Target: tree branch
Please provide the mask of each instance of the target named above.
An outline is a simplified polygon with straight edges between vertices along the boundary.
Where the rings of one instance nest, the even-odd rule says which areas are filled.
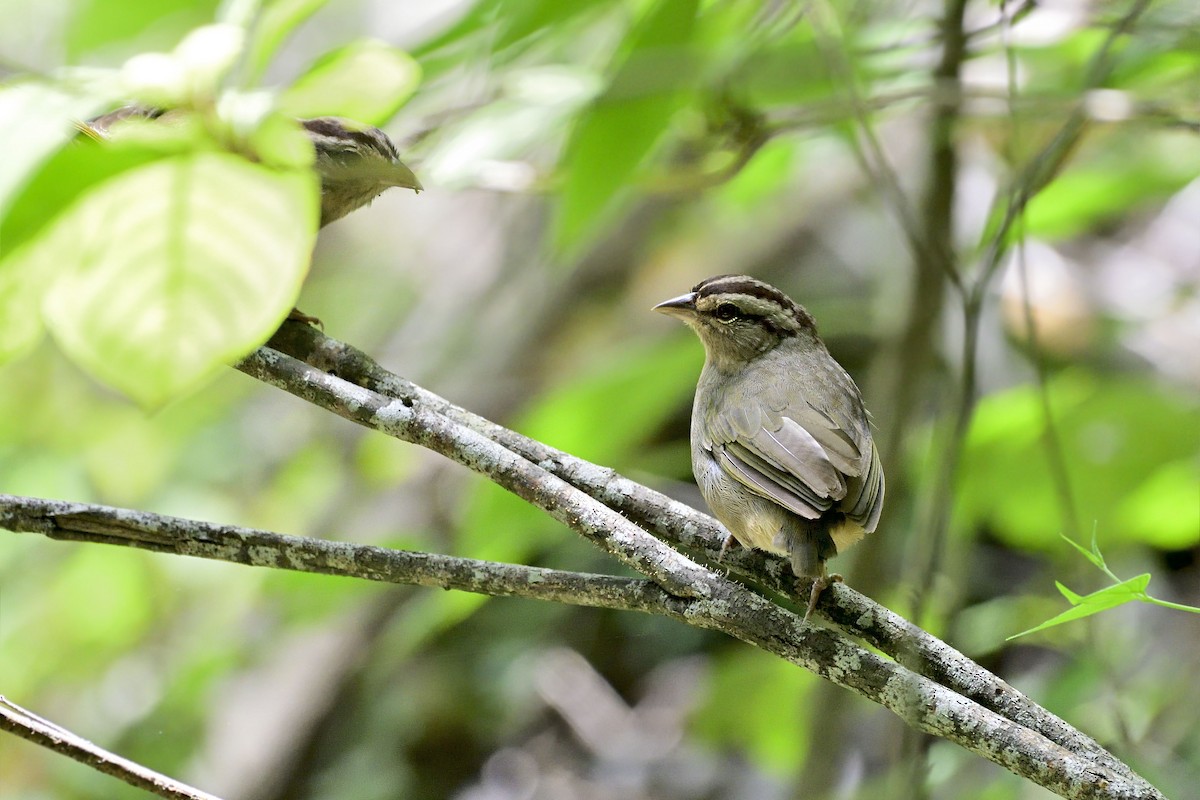
[[[703,628],[721,631],[784,658],[893,711],[914,728],[948,739],[1069,799],[1163,798],[1156,790],[1114,772],[919,675],[858,646],[837,631],[809,626],[798,616],[722,576],[698,566],[700,584],[692,597],[682,598],[645,581],[567,573],[399,551],[365,545],[306,539],[103,506],[0,495],[0,527],[66,539],[116,544],[261,566],[441,586],[454,582],[471,591],[519,595],[542,599],[581,598],[570,585],[589,584],[586,604],[656,613]],[[432,578],[414,566],[421,561],[436,567]],[[656,546],[647,547],[646,557],[667,546],[647,536]],[[544,592],[542,579],[559,589]],[[572,527],[579,530],[587,525],[578,520]]]
[[[18,532],[38,533],[57,540],[102,543],[253,566],[341,576],[388,583],[453,589],[494,596],[519,596],[585,606],[664,613],[672,597],[650,580],[581,573],[302,537],[105,506],[0,494],[0,528]]]
[[[95,769],[160,797],[181,800],[221,800],[215,796],[186,785],[101,748],[89,741],[29,711],[0,695],[0,728],[87,765]]]

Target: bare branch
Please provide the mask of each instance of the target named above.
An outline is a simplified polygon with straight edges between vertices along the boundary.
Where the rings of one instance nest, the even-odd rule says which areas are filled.
[[[0,527],[13,531],[39,533],[54,539],[123,545],[148,550],[263,567],[358,578],[373,581],[454,589],[495,596],[520,596],[584,606],[662,612],[670,595],[648,580],[557,570],[302,537],[98,505],[0,495]]]
[[[160,797],[181,800],[220,800],[220,798],[189,786],[114,754],[12,702],[0,694],[0,728],[87,765],[95,769]]]

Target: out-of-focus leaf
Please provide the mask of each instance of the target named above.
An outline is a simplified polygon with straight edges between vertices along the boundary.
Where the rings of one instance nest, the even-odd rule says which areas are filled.
[[[1074,620],[1084,618],[1100,612],[1144,597],[1151,575],[1146,573],[1084,596],[1076,595],[1060,583],[1056,582],[1060,592],[1073,604],[1072,608],[1034,627],[1008,637],[1010,640]]]
[[[539,440],[576,455],[617,468],[631,456],[633,450],[691,396],[702,361],[700,349],[693,336],[681,335],[676,339],[626,355],[608,365],[596,365],[588,375],[550,392],[516,424],[518,429]]]
[[[246,82],[252,84],[260,80],[270,60],[294,29],[327,4],[328,0],[275,0],[266,4],[253,27],[246,59]]]
[[[816,679],[812,674],[756,650],[739,649],[726,652],[715,660],[707,702],[694,716],[694,729],[703,739],[725,748],[731,747],[748,752],[757,764],[778,774],[793,774],[797,764],[802,763],[809,745],[809,726],[795,724],[796,717]]]
[[[89,0],[72,5],[66,39],[68,54],[72,60],[78,60],[96,50],[116,45],[128,51],[135,47],[143,50],[165,49],[184,35],[187,31],[212,20],[216,15],[219,0],[170,0],[166,2],[122,3],[117,5],[101,0]]]
[[[0,151],[6,155],[0,161],[0,218],[6,214],[24,187],[52,155],[78,134],[73,122],[86,119],[105,106],[107,99],[92,94],[86,95],[71,92],[52,85],[27,82],[0,88]],[[13,246],[0,237],[0,254]]]
[[[744,168],[722,188],[719,197],[725,204],[748,214],[760,214],[761,204],[780,189],[786,186],[794,173],[793,168],[797,150],[794,142],[781,138],[770,141],[758,151]]]
[[[421,71],[416,61],[405,52],[379,41],[363,40],[349,44],[326,55],[286,90],[279,99],[279,110],[296,117],[341,116],[367,125],[381,125],[413,94],[420,81]]]
[[[1196,499],[1200,491],[1200,465],[1195,457],[1180,459],[1164,464],[1128,493],[1121,501],[1117,511],[1117,523],[1141,540],[1158,547],[1172,550],[1193,547],[1200,543],[1200,502]]]
[[[79,548],[55,575],[55,592],[47,594],[57,602],[53,615],[57,634],[77,636],[91,648],[102,651],[117,652],[139,638],[151,618],[151,585],[148,579],[146,558],[135,553],[99,548]]]
[[[572,19],[609,0],[577,0],[573,2],[562,2],[558,0],[504,0],[500,5],[498,18],[503,23],[496,40],[495,46],[497,50],[502,50],[536,33],[561,26]]]
[[[161,148],[151,145],[110,146],[82,137],[49,158],[13,200],[12,207],[0,226],[0,259],[5,258],[52,223],[88,190],[126,171],[140,167],[165,156],[182,151],[183,146]]]
[[[310,171],[277,172],[224,153],[194,153],[167,158],[127,172],[98,186],[60,217],[51,229],[14,256],[16,269],[39,271],[61,270],[47,292],[44,309],[47,324],[66,352],[97,378],[151,407],[196,386],[221,365],[240,357],[267,337],[291,308],[308,265],[317,216],[316,179]]]
[[[585,70],[554,66],[545,68],[523,70],[509,77],[505,84],[505,96],[438,132],[435,152],[422,163],[422,175],[438,186],[481,186],[505,190],[525,190],[537,177],[533,167],[524,161],[525,156],[563,128],[571,115],[599,91],[599,82],[594,74]]]
[[[619,5],[611,0],[577,0],[573,2],[560,2],[556,0],[480,0],[447,29],[413,49],[414,55],[424,57],[457,43],[486,29],[491,34],[487,44],[496,54],[544,30],[562,36],[562,28],[575,18],[602,4]]]
[[[46,161],[30,153],[32,173],[21,178],[26,182],[12,198],[8,212],[0,222],[0,364],[19,356],[39,340],[43,329],[40,308],[45,289],[65,265],[48,263],[35,270],[12,255],[26,242],[35,237],[88,189],[122,172],[145,164],[162,156],[162,152],[141,148],[102,148],[89,139],[82,138],[55,153]],[[54,124],[76,133],[67,118],[61,117]],[[3,140],[8,127],[0,127],[0,148],[6,144]],[[40,126],[34,113],[32,127],[36,130]],[[0,183],[5,179],[0,166]]]
[[[1085,524],[1094,520],[1106,537],[1126,541],[1142,540],[1148,528],[1143,524],[1127,527],[1116,526],[1128,497],[1166,464],[1193,457],[1200,448],[1200,429],[1195,425],[1196,406],[1190,397],[1140,378],[1110,378],[1101,383],[1079,369],[1053,377],[1047,387],[1078,518]],[[961,511],[1012,546],[1042,551],[1055,546],[1064,527],[1061,507],[1045,450],[1044,427],[1037,387],[1025,386],[982,399],[965,446],[958,500]],[[1195,494],[1169,492],[1158,495],[1159,502],[1179,504],[1159,507],[1158,512],[1183,520],[1195,520]]]
[[[575,249],[610,221],[617,196],[653,150],[701,74],[690,47],[697,9],[697,0],[658,0],[631,34],[607,89],[579,120],[568,141],[563,162],[566,180],[556,218],[553,241],[559,251]]]
[[[811,29],[804,27],[782,41],[751,51],[730,77],[731,88],[739,99],[750,107],[765,111],[778,106],[793,112],[815,101],[828,100],[834,96],[835,87],[830,78],[828,61],[816,45]],[[852,114],[848,108],[845,114]]]
[[[413,48],[412,53],[415,57],[423,59],[441,49],[457,43],[464,38],[494,25],[503,0],[477,0],[459,19],[443,31]]]
[[[1200,156],[1192,155],[1190,163],[1186,152],[1168,162],[1129,141],[1129,149],[1121,148],[1122,157],[1118,160],[1109,160],[1068,170],[1039,192],[1027,206],[1024,221],[1024,228],[1027,235],[1054,240],[1075,236],[1121,214],[1127,213],[1148,200],[1167,197],[1189,183],[1200,169]]]

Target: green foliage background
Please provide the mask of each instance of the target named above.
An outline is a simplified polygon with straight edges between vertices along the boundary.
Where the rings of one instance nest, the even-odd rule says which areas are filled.
[[[1200,645],[1196,616],[1136,603],[1009,643],[1005,639],[1065,609],[1055,579],[1084,595],[1109,582],[1057,535],[1097,539],[1117,576],[1152,573],[1151,594],[1181,603],[1200,603],[1200,261],[1200,11],[1184,0],[1154,3],[1111,48],[1111,72],[1094,88],[1086,79],[1125,3],[1032,7],[1006,32],[994,3],[966,3],[968,40],[953,186],[930,186],[935,111],[951,101],[929,77],[939,53],[938,19],[958,5],[827,2],[804,6],[681,0],[484,0],[430,4],[301,1],[0,3],[0,141],[23,155],[0,166],[0,492],[115,504],[284,532],[595,571],[616,569],[606,558],[518,500],[428,453],[358,429],[225,368],[136,397],[150,412],[84,375],[113,360],[117,345],[99,338],[91,362],[39,333],[41,309],[62,301],[13,280],[3,261],[108,173],[228,145],[217,133],[92,160],[66,146],[70,122],[130,100],[103,79],[58,95],[27,87],[64,86],[63,65],[118,69],[136,54],[171,51],[189,32],[218,18],[248,25],[243,56],[212,84],[264,95],[292,114],[342,113],[385,125],[428,191],[391,194],[322,232],[298,305],[391,368],[473,410],[700,505],[689,475],[686,419],[702,352],[690,335],[648,309],[711,274],[746,271],[783,287],[813,312],[831,349],[862,385],[883,446],[890,492],[881,530],[835,564],[853,585],[921,623],[1114,750],[1174,798],[1200,784],[1200,734],[1195,722]],[[956,748],[915,739],[891,716],[741,644],[655,618],[264,571],[0,534],[0,693],[125,756],[229,798],[421,798],[1046,797],[1046,793]],[[945,273],[907,246],[902,220],[928,214],[936,191],[952,191],[950,234],[962,282],[982,280],[991,230],[1014,178],[1080,107],[1090,122],[1059,176],[1033,198],[1013,237],[1019,254],[983,286],[974,366],[980,400],[960,438],[965,302]],[[7,735],[0,738],[0,795],[14,800],[143,797],[139,792]],[[253,285],[227,313],[248,322],[231,347],[252,348],[296,297],[289,277],[262,318]],[[256,149],[283,184],[304,174],[282,137]],[[314,228],[301,210],[291,222],[240,221],[296,248]]]

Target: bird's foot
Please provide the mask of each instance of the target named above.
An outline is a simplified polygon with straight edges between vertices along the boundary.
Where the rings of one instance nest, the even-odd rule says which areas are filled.
[[[814,579],[804,617],[804,622],[809,622],[811,616],[821,594],[826,589],[833,583],[841,583],[845,581],[842,575],[833,572],[832,574],[819,576]]]
[[[727,551],[741,548],[741,543],[731,534],[728,533],[721,546],[717,559],[718,563],[722,561]]]
[[[324,332],[324,327],[323,323],[319,318],[305,314],[298,309],[293,308],[289,314],[286,320],[296,321],[316,327]]]

